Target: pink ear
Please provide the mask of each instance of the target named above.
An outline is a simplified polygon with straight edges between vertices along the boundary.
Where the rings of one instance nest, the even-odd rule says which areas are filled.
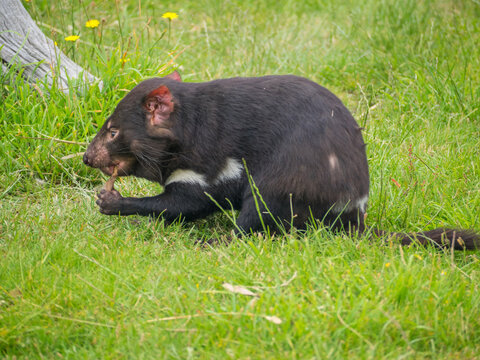
[[[182,81],[180,74],[175,69],[175,71],[165,76],[164,78],[166,78],[174,80],[180,82]]]
[[[172,96],[169,89],[163,85],[158,88],[152,91],[148,94],[144,104],[145,108],[148,113],[148,117],[150,121],[152,126],[158,126],[164,124],[169,117],[174,108],[174,104],[172,100]]]

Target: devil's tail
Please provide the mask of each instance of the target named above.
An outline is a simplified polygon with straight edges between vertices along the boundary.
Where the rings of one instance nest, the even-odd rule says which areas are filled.
[[[382,237],[394,238],[403,245],[409,245],[413,243],[417,243],[426,246],[433,246],[441,249],[453,247],[456,250],[475,250],[480,249],[480,235],[470,230],[466,230],[443,228],[439,228],[429,231],[414,233],[391,233],[376,229],[372,230],[377,236]]]

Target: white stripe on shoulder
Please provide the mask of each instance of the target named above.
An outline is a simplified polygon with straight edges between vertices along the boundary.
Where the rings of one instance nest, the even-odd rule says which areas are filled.
[[[189,169],[177,169],[168,177],[165,183],[165,186],[169,185],[169,184],[178,182],[182,183],[197,184],[206,187],[208,186],[205,176],[194,171]]]
[[[234,180],[240,178],[242,173],[243,167],[243,165],[237,160],[232,158],[228,158],[224,167],[215,180],[215,184],[217,184],[230,180]]]
[[[196,172],[190,169],[177,169],[167,178],[165,182],[165,186],[174,183],[182,183],[195,184],[199,185],[203,187],[207,187],[210,185],[207,181],[205,175]],[[223,182],[240,178],[243,170],[243,166],[238,160],[231,158],[227,158],[226,163],[224,167],[214,180],[213,184],[217,185]]]

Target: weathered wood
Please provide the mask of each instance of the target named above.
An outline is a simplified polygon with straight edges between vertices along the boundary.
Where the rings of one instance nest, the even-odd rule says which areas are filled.
[[[55,80],[59,88],[61,88],[64,92],[68,92],[68,79],[84,79],[82,83],[87,84],[98,81],[100,87],[102,85],[101,81],[88,72],[83,69],[70,59],[56,46],[52,40],[46,37],[30,16],[23,6],[20,0],[0,0],[0,62],[2,62],[2,71],[6,71],[6,64],[21,64],[24,70],[23,75],[29,83],[38,80],[46,80],[50,86]]]

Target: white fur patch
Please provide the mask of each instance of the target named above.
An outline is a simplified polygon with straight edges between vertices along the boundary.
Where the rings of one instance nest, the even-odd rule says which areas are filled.
[[[339,164],[337,156],[333,154],[330,154],[328,158],[331,169],[332,170],[336,170],[338,168],[338,164]]]
[[[365,212],[367,203],[368,201],[368,195],[366,195],[361,198],[357,200],[355,204],[357,208],[358,208],[363,212]]]
[[[365,212],[367,203],[368,201],[368,195],[366,195],[355,201],[351,201],[347,203],[343,202],[337,202],[331,209],[331,211],[338,214],[343,212],[347,212],[351,211],[355,209],[359,209],[361,212]]]
[[[172,183],[178,182],[182,183],[195,184],[199,185],[203,187],[207,187],[210,185],[207,181],[205,175],[201,174],[189,169],[177,169],[166,179],[165,186],[166,186]],[[242,172],[243,168],[242,164],[236,159],[228,158],[224,167],[213,182],[214,185],[217,185],[223,182],[236,179],[240,177]]]
[[[182,183],[197,184],[205,187],[209,186],[206,180],[205,175],[200,174],[192,170],[186,169],[176,169],[167,179],[164,186],[166,186],[172,183],[178,182]]]
[[[215,180],[215,184],[217,184],[230,180],[234,180],[240,177],[242,172],[243,168],[242,164],[237,160],[232,158],[228,158],[224,168],[222,170],[219,174]]]

